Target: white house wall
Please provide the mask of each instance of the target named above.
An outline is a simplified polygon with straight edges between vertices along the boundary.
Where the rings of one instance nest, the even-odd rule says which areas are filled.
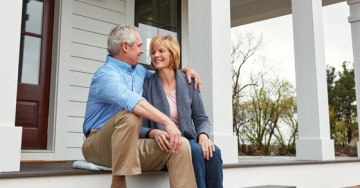
[[[119,24],[134,24],[134,0],[106,0],[102,1],[92,0],[76,0],[70,1],[65,0],[58,2],[55,13],[59,20],[55,20],[54,33],[55,52],[53,56],[56,56],[53,60],[56,65],[52,67],[52,87],[50,103],[52,108],[50,112],[49,128],[48,139],[49,150],[45,152],[33,151],[22,151],[22,160],[44,159],[63,160],[72,160],[83,159],[81,148],[83,141],[82,125],[84,118],[85,108],[91,79],[94,73],[105,61],[107,52],[107,35],[113,27]]]
[[[69,93],[67,125],[67,132],[66,139],[67,143],[66,148],[66,160],[78,159],[82,159],[81,147],[83,142],[83,137],[82,126],[91,78],[99,66],[103,65],[107,52],[107,35],[112,28],[117,25],[126,23],[126,17],[131,15],[126,15],[126,3],[134,3],[116,0],[99,1],[93,0],[85,0],[81,1],[73,1],[73,12],[72,17],[73,23],[71,31],[72,32],[71,43],[71,52],[69,66],[70,69],[68,73],[69,79],[68,93]]]

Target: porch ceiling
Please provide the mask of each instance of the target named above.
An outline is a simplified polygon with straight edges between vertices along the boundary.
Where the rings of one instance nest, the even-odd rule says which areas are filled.
[[[291,14],[291,0],[230,0],[231,10],[231,27],[234,27],[251,23],[264,20],[281,16]],[[333,4],[345,1],[343,0],[322,0],[324,6]]]

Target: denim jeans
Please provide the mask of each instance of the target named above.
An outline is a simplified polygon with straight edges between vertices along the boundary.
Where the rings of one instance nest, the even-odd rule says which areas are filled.
[[[221,153],[220,149],[216,146],[215,147],[215,152],[213,152],[213,157],[212,157],[208,160],[204,159],[201,147],[196,141],[189,141],[190,143],[192,154],[192,161],[196,180],[197,186],[199,188],[222,188],[223,186],[223,175],[222,164]]]

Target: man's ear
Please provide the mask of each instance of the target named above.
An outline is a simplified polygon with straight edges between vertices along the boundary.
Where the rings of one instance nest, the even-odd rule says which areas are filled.
[[[124,41],[121,45],[122,50],[126,52],[127,52],[128,48],[128,44],[125,42]]]

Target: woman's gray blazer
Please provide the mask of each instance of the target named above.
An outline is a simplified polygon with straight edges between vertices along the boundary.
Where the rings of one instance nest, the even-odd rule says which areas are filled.
[[[185,74],[175,69],[176,85],[176,98],[180,130],[183,137],[187,138],[189,140],[196,140],[201,133],[206,133],[209,137],[210,133],[210,123],[206,114],[200,92],[194,89],[194,81],[190,84],[188,84]],[[170,113],[169,104],[159,76],[156,72],[151,77],[147,78],[144,82],[143,91],[143,97],[156,108],[165,114],[169,117]],[[154,122],[144,118],[143,121],[143,125],[140,132],[140,138],[146,138],[148,133],[152,129],[157,129],[164,130],[163,125]]]

